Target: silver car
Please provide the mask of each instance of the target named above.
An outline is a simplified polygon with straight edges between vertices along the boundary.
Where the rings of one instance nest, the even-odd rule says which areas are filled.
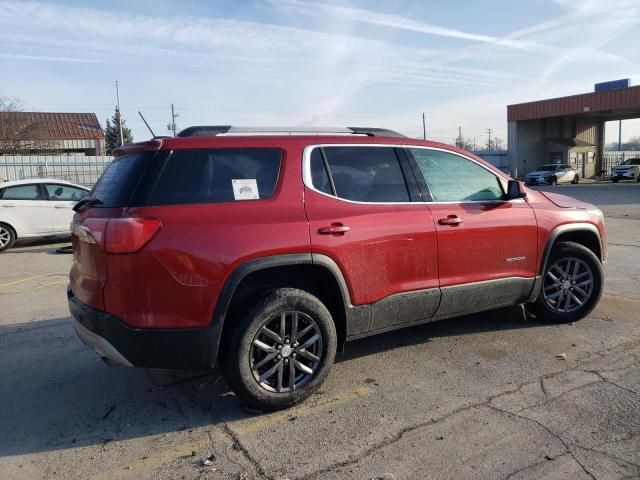
[[[638,158],[633,158],[625,160],[622,164],[612,168],[611,177],[612,182],[616,183],[620,180],[635,180],[636,182],[640,182],[640,157]]]
[[[578,171],[573,168],[568,164],[548,164],[543,166],[536,170],[525,175],[525,182],[527,185],[546,184],[554,185],[560,183],[571,183],[575,184],[579,182],[580,177]]]

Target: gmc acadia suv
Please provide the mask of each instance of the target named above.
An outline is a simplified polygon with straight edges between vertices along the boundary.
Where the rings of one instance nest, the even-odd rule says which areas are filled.
[[[411,139],[387,130],[357,128],[279,133],[229,127],[190,127],[174,138],[157,139],[123,147],[90,193],[78,204],[72,225],[74,258],[67,295],[77,334],[109,363],[152,368],[209,369],[219,364],[231,389],[247,404],[265,410],[286,408],[308,397],[326,378],[338,348],[350,340],[398,328],[523,303],[537,318],[552,322],[571,322],[586,316],[598,302],[603,288],[602,262],[607,258],[603,213],[593,206],[562,195],[525,190],[525,186],[469,153],[447,145]]]

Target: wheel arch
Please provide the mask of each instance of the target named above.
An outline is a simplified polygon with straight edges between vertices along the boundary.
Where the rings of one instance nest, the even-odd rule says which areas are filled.
[[[2,220],[0,220],[0,225],[6,226],[12,230],[16,239],[18,238],[18,232],[16,228],[10,223]]]
[[[603,248],[600,233],[595,225],[588,223],[577,223],[558,226],[550,233],[544,248],[539,269],[539,275],[543,275],[551,252],[554,245],[559,242],[568,241],[580,244],[584,246],[593,252],[602,263],[603,259],[602,256]]]
[[[335,323],[340,348],[345,343],[347,330],[346,321],[346,311],[351,302],[347,286],[341,271],[335,262],[326,255],[309,254],[292,254],[263,257],[248,261],[235,269],[228,278],[224,285],[217,301],[213,316],[213,324],[222,326],[219,349],[223,350],[228,342],[226,340],[233,330],[233,317],[247,302],[254,301],[268,290],[284,287],[299,288],[308,291],[320,299],[330,312]]]

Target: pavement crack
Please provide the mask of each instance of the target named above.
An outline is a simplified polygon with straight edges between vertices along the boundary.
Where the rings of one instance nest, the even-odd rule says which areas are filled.
[[[546,458],[540,461],[525,466],[520,468],[513,472],[512,472],[505,477],[504,480],[509,480],[515,476],[527,470],[538,466],[546,463],[549,461],[554,461],[565,456],[566,455],[570,455],[570,452],[567,451],[563,453],[554,457],[550,460],[546,459]]]
[[[622,462],[624,465],[623,466],[631,465],[635,467],[640,469],[640,465],[630,461],[621,458],[609,453],[600,450],[596,450],[597,446],[592,448],[573,444],[571,446],[575,448],[588,451],[594,453],[602,455],[618,462]]]
[[[224,434],[232,441],[233,448],[241,452],[243,456],[251,465],[260,478],[268,480],[274,480],[274,477],[269,476],[265,470],[255,458],[250,453],[246,447],[242,443],[239,438],[228,425],[227,423],[222,423],[219,427]]]
[[[571,449],[571,445],[564,441],[562,437],[538,420],[501,409],[492,405],[488,405],[489,408],[506,415],[519,418],[526,421],[534,423],[543,429],[553,437],[557,439],[564,447],[566,451],[590,478],[596,480],[596,478],[586,467],[582,462],[580,462]]]
[[[604,383],[607,383],[634,395],[640,396],[640,393],[626,387],[622,386],[607,378],[603,376],[600,372],[593,370],[580,370],[582,371],[594,374],[598,376]],[[620,370],[624,370],[624,368],[622,369],[618,369]],[[610,370],[613,371],[617,371],[615,370]]]
[[[545,376],[541,376],[540,379],[540,387],[545,397],[545,399],[549,399],[549,395],[546,389],[544,381],[545,380]]]
[[[630,244],[612,243],[608,243],[608,245],[620,246],[627,247],[631,247],[640,248],[640,245]]]

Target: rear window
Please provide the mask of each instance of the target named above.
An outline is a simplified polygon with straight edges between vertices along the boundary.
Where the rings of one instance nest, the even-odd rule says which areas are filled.
[[[176,150],[169,157],[159,173],[147,202],[148,205],[160,205],[206,203],[260,200],[271,198],[275,190],[280,169],[282,154],[280,150],[275,148],[235,148],[231,149],[200,149]]]
[[[156,154],[155,152],[146,152],[137,154],[129,155],[118,158],[111,162],[91,191],[90,196],[98,199],[103,202],[101,206],[106,208],[130,206],[132,203],[132,197],[142,179]]]

